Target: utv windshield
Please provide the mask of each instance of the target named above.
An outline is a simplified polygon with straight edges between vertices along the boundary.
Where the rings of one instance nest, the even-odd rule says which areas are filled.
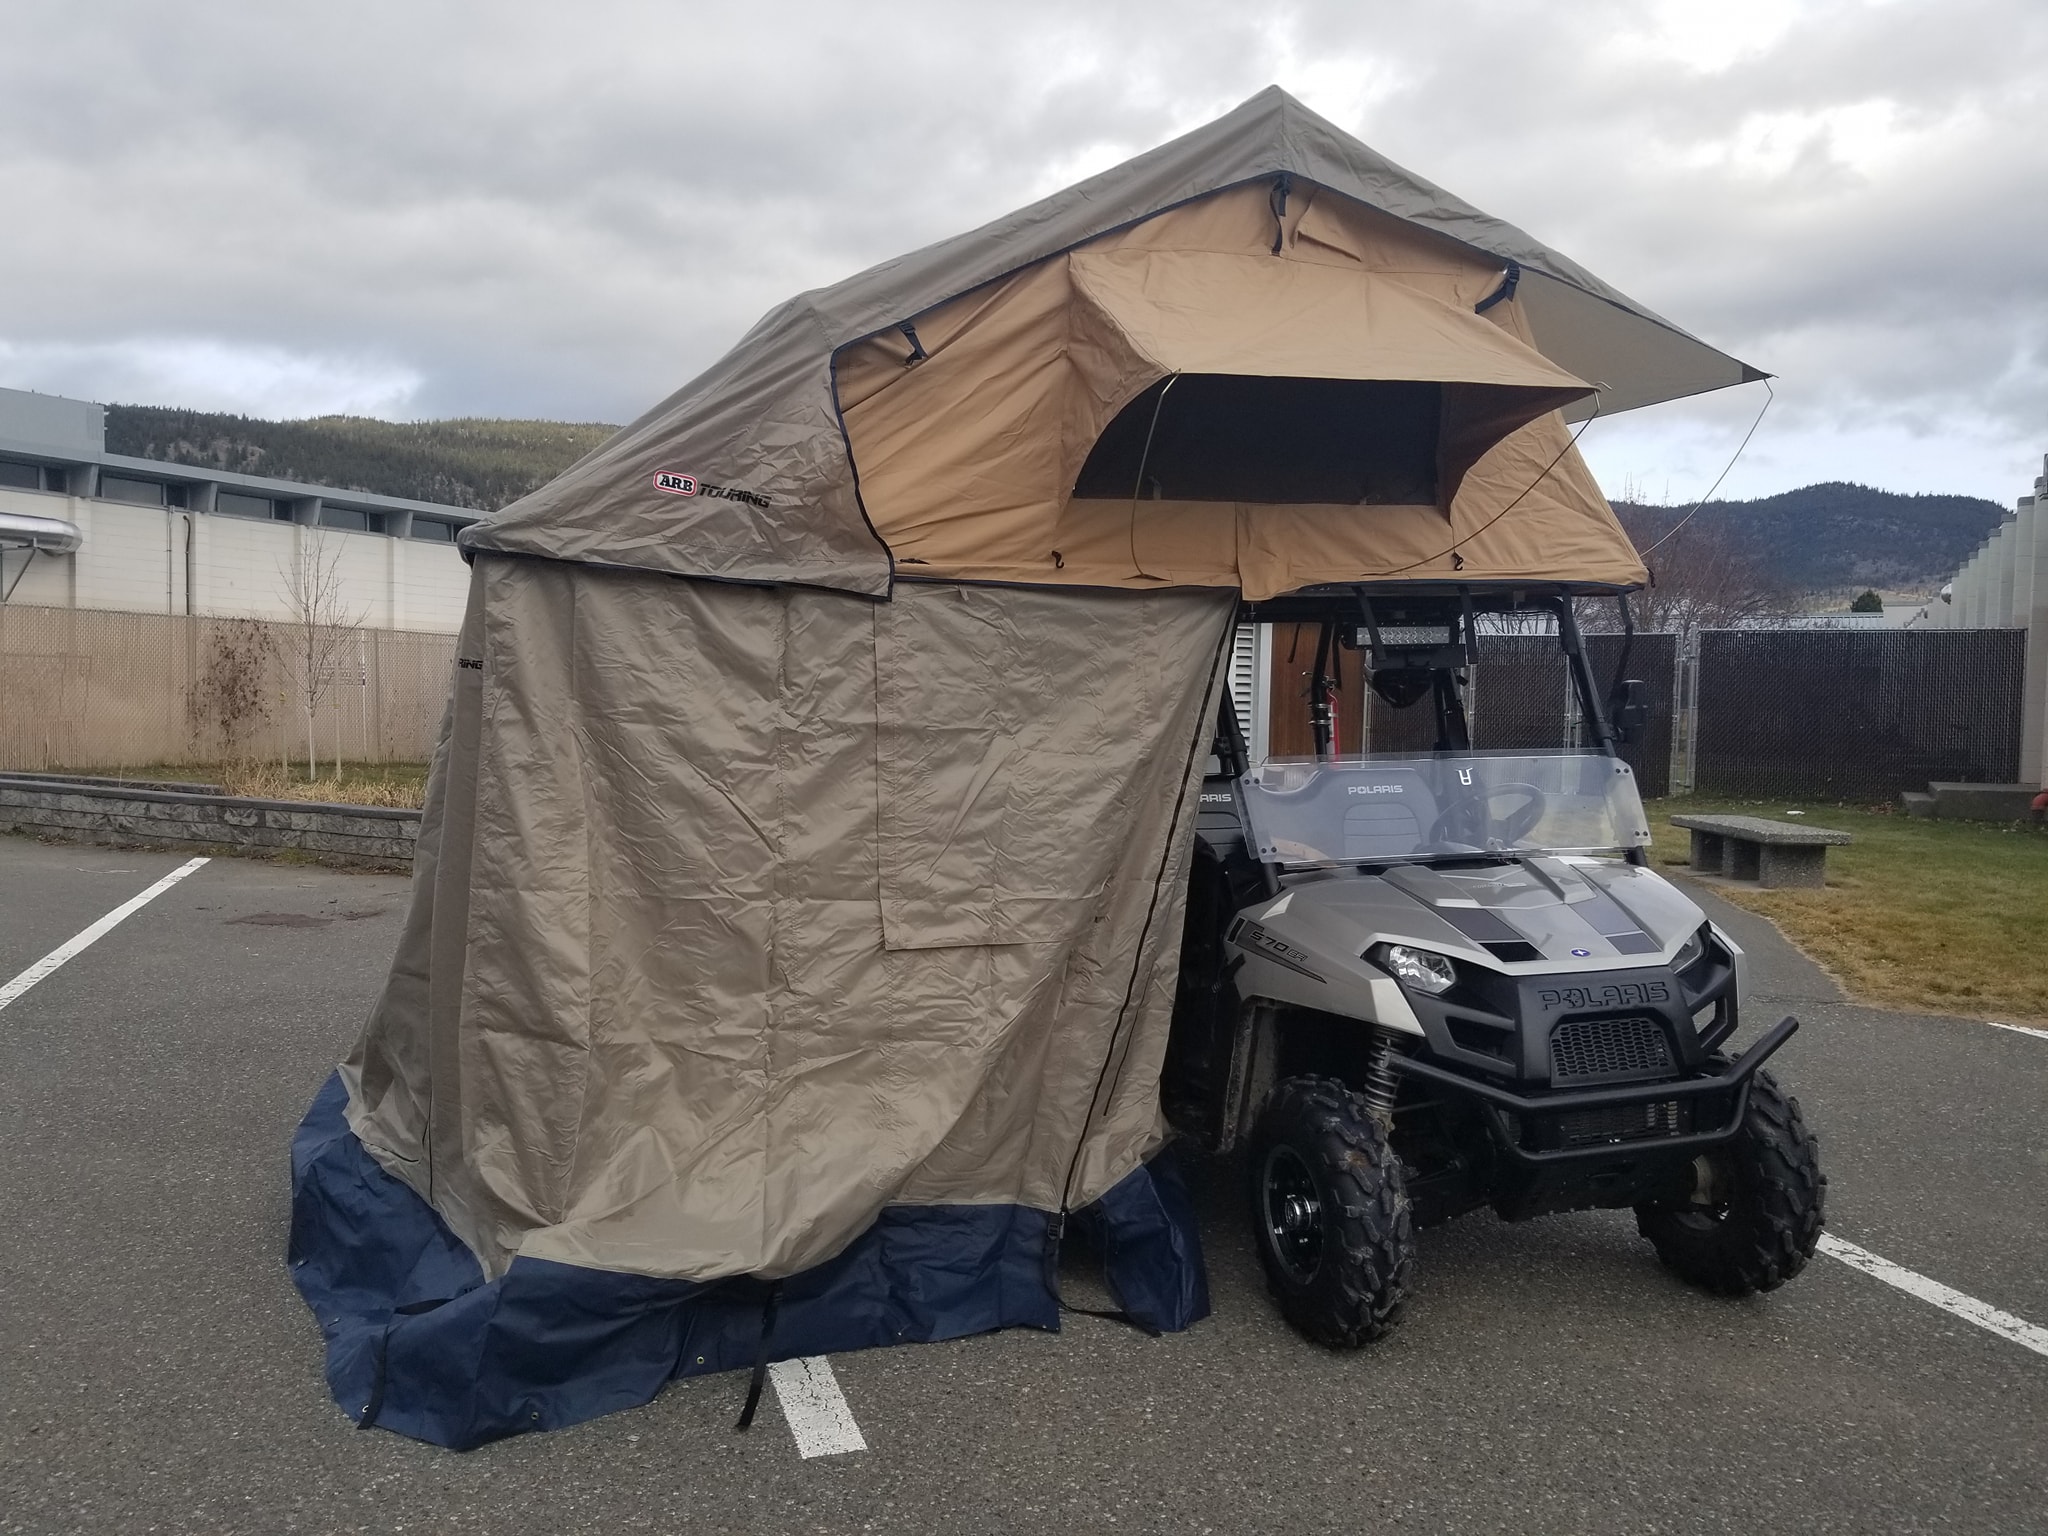
[[[1570,752],[1347,756],[1320,759],[1271,759],[1253,769],[1244,780],[1244,808],[1254,846],[1263,861],[1294,867],[1516,853],[1608,853],[1649,845],[1647,823],[1632,772],[1625,763],[1605,755]]]

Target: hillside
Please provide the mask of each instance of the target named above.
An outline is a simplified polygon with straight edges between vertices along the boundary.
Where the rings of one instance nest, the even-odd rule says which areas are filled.
[[[1826,482],[1750,501],[1715,501],[1702,508],[1695,519],[1722,529],[1730,545],[1752,555],[1778,584],[1797,593],[1836,593],[1872,588],[1901,592],[1931,588],[1951,576],[1998,524],[2005,512],[1999,504],[1976,497],[1923,494],[1904,495],[1843,482]],[[1675,520],[1686,509],[1618,504],[1633,528],[1654,529]]]
[[[280,422],[162,407],[110,404],[106,409],[107,451],[238,473],[269,476],[489,511],[504,506],[561,472],[616,431],[612,425],[470,418],[401,424],[345,415]]]
[[[407,423],[337,415],[282,422],[161,407],[111,405],[107,407],[107,448],[114,452],[203,467],[332,485],[489,511],[505,505],[558,474],[617,430],[609,425],[473,418]],[[1751,501],[1714,501],[1694,521],[1720,530],[1730,545],[1753,557],[1781,587],[1796,593],[1849,593],[1868,587],[1897,592],[1930,588],[1952,574],[1998,523],[2004,511],[1997,503],[1967,496],[1905,495],[1831,481]],[[1616,503],[1639,540],[1669,527],[1685,509]]]

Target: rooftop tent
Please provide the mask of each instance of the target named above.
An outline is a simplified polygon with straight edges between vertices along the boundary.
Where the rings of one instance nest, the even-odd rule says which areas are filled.
[[[1038,205],[778,308],[708,372],[551,484],[462,535],[474,572],[448,718],[430,779],[408,922],[382,997],[294,1141],[293,1272],[324,1327],[334,1395],[355,1418],[456,1447],[643,1402],[673,1377],[766,1359],[1058,1321],[1056,1247],[1067,1217],[1098,1223],[1121,1308],[1146,1328],[1187,1327],[1208,1305],[1193,1216],[1166,1162],[1158,1097],[1198,782],[1238,599],[1367,576],[1633,584],[1642,571],[1569,442],[1565,414],[1716,387],[1753,375],[1520,234],[1391,166],[1274,90],[1222,120]]]
[[[1200,225],[1215,231],[1209,249],[1270,252],[1282,224],[1283,256],[1349,262],[1420,287],[1481,302],[1513,274],[1512,299],[1485,312],[1568,374],[1599,386],[1598,409],[1605,414],[1763,378],[1760,372],[1706,345],[1565,257],[1379,156],[1277,89],[1267,89],[1220,120],[990,224],[791,300],[764,317],[730,354],[556,480],[467,534],[467,547],[730,579],[793,581],[879,595],[888,592],[893,565],[865,463],[857,466],[839,415],[872,383],[856,377],[863,359],[884,376],[919,350],[899,329],[912,322],[927,355],[937,339],[918,318],[957,302],[964,318],[979,297],[1083,248],[1129,248]],[[654,476],[679,472],[733,495],[651,495]],[[1526,478],[1499,467],[1511,497],[1551,456],[1518,439],[1514,467],[1534,461]],[[1540,489],[1564,476],[1578,497],[1597,500],[1597,490],[1568,455]],[[1568,418],[1590,414],[1593,400],[1567,408]]]

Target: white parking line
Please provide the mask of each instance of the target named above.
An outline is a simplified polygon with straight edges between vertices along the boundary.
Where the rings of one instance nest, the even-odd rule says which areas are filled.
[[[2048,1357],[2048,1328],[2040,1327],[1900,1266],[1846,1241],[1824,1234],[1819,1241],[1819,1250],[1873,1277],[2034,1352]]]
[[[2048,1029],[2044,1029],[1995,1021],[1986,1021],[1990,1026],[2020,1033],[2048,1041]]]
[[[4,1009],[31,988],[91,945],[136,911],[210,861],[205,856],[189,861],[122,905],[113,910],[30,966],[0,988],[0,1009]]]
[[[869,1447],[852,1415],[827,1358],[821,1356],[773,1362],[768,1372],[801,1456],[807,1458],[864,1451]]]

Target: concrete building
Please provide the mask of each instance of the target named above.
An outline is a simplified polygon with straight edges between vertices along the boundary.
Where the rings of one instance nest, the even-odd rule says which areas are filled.
[[[1916,620],[1916,625],[1934,628],[2009,628],[2027,630],[2020,775],[2027,784],[2048,785],[2048,525],[2048,457],[2044,457],[2044,474],[2035,480],[2033,494],[2019,498],[2015,508]]]
[[[180,465],[106,452],[104,408],[96,403],[0,388],[0,603],[49,608],[281,620],[289,617],[285,576],[302,544],[315,538],[337,554],[345,607],[371,629],[452,634],[459,626],[469,579],[453,543],[457,529],[477,519],[475,512],[427,502]]]

